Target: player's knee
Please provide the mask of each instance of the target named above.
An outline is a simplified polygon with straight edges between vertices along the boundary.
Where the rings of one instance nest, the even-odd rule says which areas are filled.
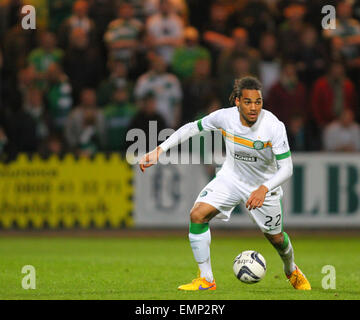
[[[207,222],[204,215],[202,214],[202,210],[196,207],[195,207],[191,209],[190,214],[190,221],[194,223],[203,223]]]
[[[278,233],[280,234],[272,235],[266,234],[266,236],[271,243],[274,247],[282,247],[284,241],[284,237],[283,233]]]

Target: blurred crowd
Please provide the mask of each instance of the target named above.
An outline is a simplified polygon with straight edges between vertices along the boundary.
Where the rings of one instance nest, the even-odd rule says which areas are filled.
[[[360,85],[360,1],[347,1],[234,0],[32,0],[25,3],[35,5],[37,24],[36,30],[24,30],[21,25],[23,2],[19,0],[0,0],[0,155],[8,160],[14,159],[19,152],[39,153],[43,156],[73,152],[79,156],[91,157],[97,152],[124,152],[128,145],[125,138],[129,128],[141,128],[149,137],[149,124],[151,120],[157,121],[157,131],[167,128],[177,128],[187,122],[195,120],[218,108],[229,107],[228,97],[231,93],[234,79],[247,75],[257,76],[263,83],[264,108],[273,112],[286,126],[292,151],[360,151],[359,99]],[[331,4],[336,8],[336,29],[322,29],[322,6]]]

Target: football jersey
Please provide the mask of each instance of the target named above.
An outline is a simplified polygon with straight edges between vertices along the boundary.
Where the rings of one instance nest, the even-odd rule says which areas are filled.
[[[269,111],[262,109],[255,124],[250,127],[244,126],[240,120],[240,115],[237,107],[231,107],[218,110],[199,120],[197,123],[199,130],[212,131],[219,130],[224,138],[226,147],[226,158],[221,169],[217,175],[226,175],[231,179],[235,179],[257,187],[271,178],[277,171],[277,160],[285,159],[291,156],[285,126],[276,116]]]
[[[173,74],[169,73],[156,74],[150,71],[139,77],[136,83],[134,90],[134,94],[137,99],[141,99],[143,97],[149,92],[153,92],[155,95],[156,107],[156,111],[165,119],[166,123],[169,127],[174,127],[175,125],[174,121],[175,117],[175,108],[178,103],[182,100],[182,91],[181,84],[177,77]]]
[[[146,23],[146,31],[157,40],[176,39],[181,39],[183,32],[183,23],[181,19],[178,15],[174,13],[164,16],[158,13],[149,17]],[[155,49],[159,55],[163,57],[167,64],[170,64],[172,59],[173,53],[175,49],[176,45],[158,45]]]

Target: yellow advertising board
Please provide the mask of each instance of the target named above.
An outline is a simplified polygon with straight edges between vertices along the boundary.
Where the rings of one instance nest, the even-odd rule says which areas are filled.
[[[124,226],[129,227],[133,225],[132,213],[133,209],[133,188],[132,184],[133,174],[131,167],[117,154],[112,154],[108,159],[102,154],[98,154],[93,160],[82,158],[77,160],[70,154],[66,155],[64,159],[59,160],[56,155],[45,161],[35,156],[31,160],[24,154],[19,156],[17,160],[9,164],[0,164],[0,227],[5,228],[17,227],[22,228],[71,228],[76,227],[87,228],[92,227],[99,228],[110,227],[114,228]]]

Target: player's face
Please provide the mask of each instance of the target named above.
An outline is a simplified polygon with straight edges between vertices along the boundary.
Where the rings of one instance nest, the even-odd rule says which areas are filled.
[[[257,120],[262,108],[263,104],[262,94],[260,90],[252,90],[244,89],[240,98],[235,99],[236,106],[238,107],[240,113],[241,119],[245,121],[245,123],[249,126],[253,125]]]

